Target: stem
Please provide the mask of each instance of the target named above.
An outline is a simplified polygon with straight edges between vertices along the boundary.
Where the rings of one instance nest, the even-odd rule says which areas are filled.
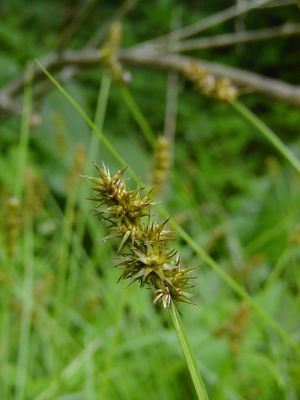
[[[68,271],[69,267],[70,247],[72,236],[72,227],[78,194],[76,189],[74,190],[70,190],[68,191],[61,229],[62,232],[61,237],[60,247],[58,251],[59,267],[57,272],[56,283],[57,290],[56,291],[56,295],[54,309],[55,314],[57,317],[61,315],[65,301]]]
[[[30,342],[33,306],[34,302],[33,293],[34,280],[33,237],[32,225],[31,221],[28,221],[24,239],[24,285],[22,303],[22,312],[20,332],[18,355],[18,361],[16,375],[16,389],[15,400],[23,400],[25,397],[26,389],[28,364],[30,360]]]
[[[199,369],[198,369],[190,347],[180,316],[177,309],[175,305],[171,301],[171,314],[173,323],[185,358],[197,396],[199,400],[208,400],[209,398],[201,375]]]
[[[73,246],[70,264],[71,266],[71,271],[68,290],[71,293],[75,293],[76,287],[80,278],[76,264],[80,258],[80,247],[76,243],[82,243],[86,227],[87,227],[88,221],[89,210],[86,204],[86,201],[82,201],[81,198],[85,200],[88,195],[87,186],[86,184],[82,184],[79,190],[78,198],[80,207],[80,211],[76,228],[76,238],[73,236]],[[107,107],[111,81],[108,75],[104,74],[102,78],[100,87],[98,93],[98,99],[94,119],[94,123],[100,131],[102,131]],[[92,135],[89,143],[87,159],[85,169],[85,174],[88,175],[92,174],[92,161],[96,160],[98,155],[100,139],[93,129],[91,132]]]
[[[26,389],[28,369],[28,364],[30,360],[29,349],[31,333],[32,313],[34,300],[33,297],[34,273],[33,264],[33,236],[32,223],[30,217],[26,217],[24,221],[25,228],[23,246],[23,258],[22,260],[24,264],[22,308],[17,364],[15,386],[15,400],[23,400],[26,395]],[[23,111],[22,116],[19,149],[19,158],[18,173],[16,177],[15,195],[18,200],[22,201],[24,186],[24,173],[26,168],[30,129],[30,119],[32,107],[32,85],[33,71],[30,65],[26,69],[26,85],[24,89],[23,102]]]
[[[126,303],[126,297],[124,288],[123,287],[115,306],[115,314],[113,322],[113,327],[114,329],[113,334],[109,341],[103,368],[102,377],[103,375],[103,382],[101,390],[101,398],[106,399],[111,398],[109,397],[110,391],[109,393],[109,388],[112,378],[112,371],[114,366],[114,362],[117,344],[121,328],[122,319],[124,314],[124,310]]]
[[[180,236],[195,252],[199,257],[217,273],[228,286],[232,288],[235,293],[236,293],[247,302],[260,317],[262,321],[265,321],[283,340],[287,344],[296,351],[299,356],[300,354],[300,348],[297,342],[292,339],[287,331],[282,328],[280,324],[275,321],[270,314],[263,309],[243,287],[239,284],[213,259],[193,240],[194,239],[178,225],[174,219],[170,222],[174,229]],[[163,208],[160,208],[161,213],[167,216],[167,214]]]
[[[123,98],[128,108],[134,117],[151,146],[154,147],[156,142],[156,138],[155,135],[140,110],[131,94],[127,88],[128,87],[122,86],[120,89]]]
[[[97,134],[99,138],[117,161],[123,166],[128,166],[125,160],[119,153],[105,136],[101,130],[97,127],[95,123],[93,123],[87,114],[80,106],[67,92],[58,82],[43,66],[37,59],[36,62],[39,67],[49,79],[57,88],[61,93],[70,103],[78,112],[81,116],[86,122],[89,127]],[[138,177],[131,168],[128,168],[128,172],[133,179],[137,182],[140,182]]]
[[[278,137],[269,127],[250,110],[241,103],[237,101],[234,101],[230,103],[236,111],[237,111],[247,120],[261,132],[267,139],[284,157],[294,168],[300,175],[300,162],[296,157],[290,150]]]

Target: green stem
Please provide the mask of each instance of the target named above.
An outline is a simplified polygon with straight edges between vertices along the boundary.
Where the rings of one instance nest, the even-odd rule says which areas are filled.
[[[68,191],[61,229],[62,229],[62,233],[61,238],[60,247],[58,251],[59,264],[59,268],[57,272],[56,288],[56,296],[55,300],[54,311],[55,315],[60,316],[63,309],[63,305],[65,304],[65,300],[68,270],[69,266],[70,248],[71,241],[72,235],[72,227],[76,205],[77,197],[77,188]]]
[[[102,394],[101,398],[105,399],[109,399],[109,386],[111,382],[112,376],[112,371],[114,366],[114,362],[116,349],[118,342],[122,320],[124,314],[124,310],[126,303],[125,301],[126,299],[124,288],[123,287],[115,306],[115,315],[114,319],[113,324],[114,329],[113,334],[109,341],[105,359],[102,373],[103,379],[103,384],[101,390],[101,394]]]
[[[182,322],[180,316],[176,307],[172,301],[171,306],[171,314],[173,323],[185,358],[197,396],[199,400],[205,400],[209,399],[203,380],[192,353]]]
[[[169,221],[175,230],[186,243],[191,247],[200,258],[216,272],[228,286],[232,288],[238,295],[246,301],[261,318],[261,320],[266,322],[283,340],[287,344],[293,348],[300,356],[300,347],[280,325],[272,318],[270,314],[263,309],[251,296],[243,287],[239,284],[213,259],[194,241],[192,237],[187,234],[174,220]],[[163,208],[160,208],[160,211],[166,216],[168,215]]]
[[[23,250],[24,274],[23,281],[24,289],[22,301],[22,308],[18,354],[15,385],[15,399],[22,400],[25,398],[29,356],[29,347],[30,343],[33,302],[33,286],[34,282],[33,259],[33,233],[31,220],[25,216],[24,225],[25,225],[24,234]],[[30,129],[30,119],[32,107],[32,86],[33,70],[31,65],[28,65],[25,72],[25,85],[23,97],[23,105],[21,125],[19,149],[19,158],[18,173],[16,177],[15,192],[15,197],[21,201],[24,188],[24,172],[26,167]]]
[[[237,101],[233,101],[231,104],[233,108],[237,111],[248,121],[260,131],[267,139],[284,157],[294,168],[300,175],[300,162],[296,157],[290,150],[278,137],[269,127],[250,110],[241,103]]]
[[[134,117],[141,129],[148,142],[149,142],[152,147],[154,147],[156,142],[156,138],[155,135],[141,112],[134,99],[129,91],[126,86],[121,86],[120,90],[123,98],[128,108]]]
[[[16,389],[15,400],[21,400],[25,399],[28,364],[30,360],[30,350],[29,348],[30,342],[33,306],[34,302],[33,296],[34,274],[33,263],[34,265],[33,252],[33,240],[32,223],[28,221],[24,241],[24,289],[22,301],[22,312],[20,332],[18,355],[18,361],[16,375]]]
[[[111,81],[108,75],[104,74],[102,79],[98,94],[98,98],[94,121],[99,130],[102,131],[103,127],[109,94]],[[85,201],[88,194],[87,186],[84,182],[79,189],[78,199],[80,207],[80,211],[76,228],[76,242],[82,243],[84,234],[88,221],[89,210]],[[72,239],[73,245],[73,249],[70,262],[71,268],[68,291],[73,294],[80,278],[76,266],[76,264],[79,259],[80,248]],[[85,170],[85,175],[89,175],[93,172],[91,170],[92,162],[96,160],[99,150],[99,138],[93,129],[91,138],[89,143],[88,152]]]
[[[280,275],[284,269],[286,265],[288,265],[289,258],[291,257],[291,249],[288,247],[281,255],[274,266],[265,283],[264,288],[266,290],[273,286],[275,282],[279,279]]]
[[[128,166],[125,160],[119,153],[105,136],[102,132],[91,120],[85,112],[80,106],[67,92],[58,82],[43,66],[37,59],[36,62],[41,69],[48,78],[57,88],[70,103],[78,112],[86,122],[89,127],[97,134],[99,138],[117,161],[123,166]],[[137,182],[139,179],[138,177],[131,168],[128,168],[128,172],[133,179]]]

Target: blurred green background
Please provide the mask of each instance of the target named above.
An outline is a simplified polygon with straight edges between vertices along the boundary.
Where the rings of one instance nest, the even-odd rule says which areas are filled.
[[[108,230],[92,215],[89,186],[79,175],[97,175],[92,164],[105,162],[114,173],[121,167],[66,98],[44,77],[41,82],[30,83],[15,99],[21,110],[0,109],[0,208],[1,212],[0,251],[0,399],[40,399],[80,400],[107,399],[192,399],[196,397],[168,311],[153,305],[150,291],[118,283],[119,272],[113,267],[117,243],[102,242]],[[300,398],[300,353],[288,345],[288,341],[300,342],[300,248],[300,178],[291,166],[251,124],[243,119],[230,105],[202,95],[192,84],[179,75],[171,78],[169,72],[129,65],[123,67],[132,75],[127,90],[157,138],[166,131],[165,116],[169,106],[177,103],[175,115],[176,126],[172,148],[172,166],[163,189],[157,200],[209,255],[287,332],[287,341],[282,340],[267,320],[261,316],[244,300],[180,238],[174,242],[184,265],[195,268],[194,305],[182,305],[180,309],[188,337],[211,399],[284,399],[295,400]],[[151,2],[132,1],[0,0],[0,84],[3,88],[23,74],[30,62],[51,52],[104,46],[111,21],[122,14],[122,47],[126,48],[215,14],[242,1],[187,1],[155,0]],[[77,71],[68,80],[68,69],[53,71],[66,90],[96,124],[139,177],[149,186],[153,162],[153,150],[127,104],[123,89],[100,63]],[[300,68],[299,35],[224,47],[192,51],[188,55],[232,66],[298,85]],[[295,154],[300,157],[299,108],[254,92],[249,86],[240,89],[240,100],[268,125]],[[253,30],[299,22],[300,10],[298,1],[271,1],[268,7],[259,8],[203,32],[198,37]],[[36,120],[29,121],[30,106]],[[168,89],[172,94],[166,101]]]

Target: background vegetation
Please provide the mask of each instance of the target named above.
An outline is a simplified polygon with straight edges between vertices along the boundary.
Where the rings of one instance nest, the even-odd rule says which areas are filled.
[[[51,1],[2,0],[0,4],[0,84],[4,89],[21,74],[26,74],[27,84],[13,98],[13,106],[1,102],[0,147],[1,152],[0,167],[1,240],[0,253],[0,386],[2,399],[59,399],[63,400],[122,399],[192,399],[196,397],[168,312],[159,306],[153,306],[150,291],[116,282],[120,274],[113,268],[116,245],[102,241],[107,231],[90,212],[89,187],[79,174],[96,175],[92,161],[106,162],[114,173],[121,167],[80,114],[47,78],[32,80],[29,62],[51,52],[59,54],[67,49],[81,50],[88,46],[100,48],[105,42],[110,24],[122,12],[122,47],[126,48],[215,14],[227,7],[236,5],[234,1],[185,1],[157,0],[149,2]],[[154,150],[147,140],[147,133],[175,135],[172,150],[172,167],[163,192],[157,198],[172,217],[217,264],[221,273],[212,268],[195,249],[180,236],[174,244],[179,251],[184,265],[195,268],[195,305],[181,305],[180,310],[191,346],[211,399],[296,399],[300,398],[299,327],[300,297],[299,252],[300,230],[300,176],[249,121],[245,120],[231,105],[200,94],[193,85],[178,74],[124,63],[124,69],[132,75],[126,88],[115,81],[99,61],[99,66],[56,68],[56,77],[145,184],[150,185]],[[191,56],[247,70],[299,86],[299,36],[278,36],[267,40],[193,51]],[[261,94],[246,85],[239,88],[241,102],[245,104],[274,131],[296,156],[300,157],[300,107]],[[225,33],[247,31],[299,22],[300,11],[297,2],[271,1],[268,7],[259,8],[217,25],[197,36],[213,36]],[[238,291],[224,279],[224,275],[238,284]],[[172,117],[165,118],[170,107],[176,110]],[[172,124],[176,119],[176,130],[172,132]]]

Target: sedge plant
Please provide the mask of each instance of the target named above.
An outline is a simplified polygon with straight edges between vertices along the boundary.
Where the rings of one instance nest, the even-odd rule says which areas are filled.
[[[179,225],[172,221],[172,226],[183,240],[187,242],[200,258],[204,260],[211,268],[215,270],[218,274],[236,293],[247,301],[247,302],[264,321],[277,332],[284,342],[293,348],[298,352],[299,349],[296,343],[292,340],[287,332],[277,323],[273,319],[260,305],[256,303],[248,293],[236,282],[201,248],[193,240]],[[180,316],[174,303],[171,296],[170,299],[171,309],[177,333],[193,380],[199,398],[206,398],[207,395],[203,386],[202,379],[197,368],[184,333],[183,327],[181,323]],[[99,136],[103,143],[119,163],[125,167],[126,163],[122,157],[91,121],[84,111],[80,107],[48,72],[39,64],[43,71],[59,90],[68,100],[91,127]],[[169,299],[166,295],[166,292],[156,292],[163,289],[154,287],[156,294],[159,298],[155,301],[164,300],[167,306]],[[127,240],[132,240],[131,234],[123,231],[123,244],[121,238],[121,251],[125,244],[128,245]],[[135,181],[138,182],[140,181],[130,167],[128,171]],[[161,207],[157,207],[163,215],[167,216],[165,210]],[[141,281],[142,275],[136,279]],[[131,275],[127,278],[132,279],[134,275]],[[128,236],[124,239],[124,235]],[[233,101],[230,98],[229,102]],[[116,237],[116,230],[114,233]]]
[[[202,378],[196,366],[178,311],[178,303],[182,302],[191,303],[191,295],[189,291],[192,286],[191,269],[182,267],[179,257],[175,249],[170,249],[170,242],[173,238],[171,232],[166,228],[167,220],[160,223],[157,222],[152,210],[153,203],[150,197],[150,193],[144,195],[142,189],[127,189],[124,179],[125,167],[113,176],[105,165],[100,169],[97,165],[98,177],[88,177],[93,185],[94,195],[92,199],[96,204],[94,211],[99,218],[109,224],[110,232],[106,239],[119,238],[120,243],[117,251],[118,261],[116,265],[122,271],[119,279],[126,279],[130,284],[137,281],[142,287],[146,286],[151,288],[153,292],[153,303],[160,302],[165,309],[171,305],[172,319],[183,350],[195,389],[199,399],[204,399],[208,398]]]

